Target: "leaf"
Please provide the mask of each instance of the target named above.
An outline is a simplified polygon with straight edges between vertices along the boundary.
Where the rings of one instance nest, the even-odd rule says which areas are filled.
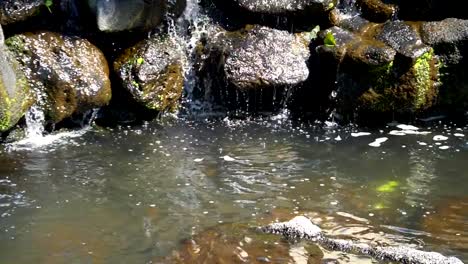
[[[336,41],[334,36],[329,30],[326,35],[324,39],[324,44],[327,46],[334,46],[336,45]]]
[[[137,65],[142,65],[144,63],[144,59],[140,57],[137,59]]]

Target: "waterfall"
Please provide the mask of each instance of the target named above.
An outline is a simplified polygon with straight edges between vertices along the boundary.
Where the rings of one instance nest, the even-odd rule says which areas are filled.
[[[211,35],[214,30],[213,23],[207,14],[203,13],[202,9],[200,5],[200,0],[187,0],[186,8],[181,17],[176,20],[170,20],[169,34],[179,48],[183,58],[184,78],[184,92],[182,102],[183,115],[197,114],[203,110],[210,110],[209,102],[201,101],[195,98],[194,93],[196,92],[199,81],[196,74],[196,70],[195,66],[197,58],[196,50],[199,42],[203,37]]]
[[[39,139],[43,137],[45,131],[44,128],[45,119],[44,112],[39,105],[35,104],[30,108],[26,114],[26,137],[32,140],[37,139]]]

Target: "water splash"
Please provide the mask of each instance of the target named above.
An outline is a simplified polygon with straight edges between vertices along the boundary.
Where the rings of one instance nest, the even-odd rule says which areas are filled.
[[[91,126],[97,115],[97,109],[90,110],[90,112],[83,115],[83,120],[80,122],[82,129],[75,131],[70,131],[47,134],[44,128],[45,120],[44,111],[40,106],[36,104],[27,111],[26,118],[26,137],[19,141],[7,145],[7,150],[12,151],[31,150],[44,148],[62,144],[69,144],[71,139],[80,137],[90,130]]]

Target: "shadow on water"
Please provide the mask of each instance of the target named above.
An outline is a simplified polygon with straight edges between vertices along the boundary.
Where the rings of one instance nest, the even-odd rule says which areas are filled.
[[[138,128],[90,129],[79,138],[68,139],[34,149],[3,149],[0,155],[0,263],[65,263],[71,260],[78,263],[202,263],[206,260],[222,263],[236,263],[243,260],[253,263],[269,260],[273,262],[319,263],[323,259],[334,259],[344,263],[372,263],[370,259],[343,253],[329,252],[311,244],[291,244],[278,238],[257,233],[253,227],[277,220],[287,220],[298,214],[306,214],[330,236],[347,238],[378,245],[407,245],[457,256],[466,261],[468,257],[467,224],[467,146],[464,134],[467,128],[452,126],[437,126],[421,129],[432,133],[405,134],[389,132],[398,128],[389,127],[379,131],[366,131],[349,128],[318,130],[314,127],[296,126],[282,120],[228,120],[212,122],[178,120],[163,125],[147,124]],[[380,145],[369,144],[382,137],[389,139]]]

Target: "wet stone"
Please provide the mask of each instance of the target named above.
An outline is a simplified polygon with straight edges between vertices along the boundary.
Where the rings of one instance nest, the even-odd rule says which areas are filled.
[[[400,21],[390,22],[383,24],[380,30],[376,35],[375,38],[383,42],[388,45],[394,49],[400,54],[404,56],[413,60],[419,57],[430,50],[430,47],[423,44],[418,34],[414,28],[404,22]]]
[[[44,5],[45,1],[43,0],[2,0],[0,3],[0,24],[5,25],[26,20],[31,17],[37,15],[41,9]]]
[[[284,31],[271,29],[264,27],[254,27],[248,34],[244,42],[234,49],[226,59],[224,71],[229,82],[240,89],[271,87],[289,85],[293,86],[302,83],[308,78],[309,72],[306,62],[310,55],[308,45],[310,40],[308,40],[299,34],[295,35]]]
[[[8,48],[18,61],[22,70],[27,76],[28,82],[35,92],[38,99],[38,104],[44,109],[47,121],[56,123],[75,114],[82,113],[108,104],[111,97],[111,91],[107,61],[101,51],[87,40],[76,37],[70,37],[51,32],[42,32],[38,33],[27,33],[13,36],[6,40]]]
[[[158,111],[175,110],[178,106],[178,102],[182,94],[183,84],[184,80],[183,65],[184,57],[177,47],[177,41],[166,36],[155,36],[152,38],[144,41],[128,49],[118,58],[114,64],[114,70],[119,76],[124,88],[128,90],[135,100],[135,101],[149,109]]]

